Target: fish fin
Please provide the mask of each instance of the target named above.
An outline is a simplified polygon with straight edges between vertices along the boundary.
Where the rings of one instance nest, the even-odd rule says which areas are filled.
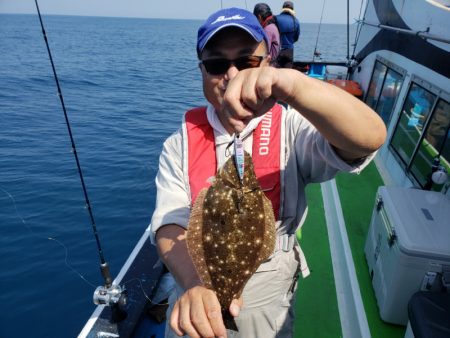
[[[271,202],[264,194],[263,196],[263,200],[265,220],[265,229],[263,237],[263,242],[266,244],[261,248],[260,257],[260,263],[268,259],[273,252],[274,252],[276,240],[276,232],[275,223],[276,223]]]
[[[203,219],[202,209],[204,200],[207,192],[207,188],[203,188],[200,192],[194,204],[190,215],[186,239],[189,254],[194,264],[198,275],[204,286],[211,289],[212,287],[211,279],[205,262],[203,250],[203,233],[202,229]]]
[[[222,316],[224,323],[225,327],[227,330],[231,330],[237,332],[239,331],[236,323],[234,318],[230,313],[228,310],[222,310]]]

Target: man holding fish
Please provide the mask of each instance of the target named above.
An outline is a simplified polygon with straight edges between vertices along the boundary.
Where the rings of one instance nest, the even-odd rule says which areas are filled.
[[[383,121],[365,104],[338,88],[307,76],[293,69],[278,69],[270,66],[265,33],[254,15],[246,10],[230,8],[213,13],[198,30],[197,50],[207,107],[193,109],[187,112],[181,129],[166,140],[161,154],[159,171],[156,179],[157,200],[151,226],[151,239],[157,246],[161,258],[175,279],[176,285],[170,297],[166,337],[186,336],[195,337],[293,337],[293,305],[298,275],[308,276],[309,272],[305,258],[295,238],[295,232],[302,224],[306,216],[305,185],[332,179],[338,171],[358,172],[364,168],[385,140],[386,132]],[[232,299],[231,304],[222,304],[219,299],[228,299],[226,295]],[[287,109],[279,105],[279,101],[286,103]],[[234,152],[242,146],[245,152]]]

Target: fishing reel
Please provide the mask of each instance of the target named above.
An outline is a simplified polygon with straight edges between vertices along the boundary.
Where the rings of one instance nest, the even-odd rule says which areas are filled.
[[[445,167],[441,164],[439,155],[438,157],[437,155],[433,160],[431,167],[431,171],[427,178],[427,180],[424,186],[424,190],[431,190],[433,185],[433,183],[439,185],[446,183],[449,177],[448,173]]]
[[[111,307],[111,318],[112,322],[119,322],[123,320],[127,317],[127,313],[125,309],[127,302],[127,292],[125,288],[118,285],[113,284],[109,286],[99,286],[95,291],[93,296],[93,300],[96,305],[103,305]]]
[[[94,304],[99,305],[103,305],[111,307],[112,322],[118,322],[124,320],[127,316],[125,309],[127,302],[127,292],[124,286],[116,285],[112,283],[112,279],[109,270],[108,262],[107,264],[106,262],[101,264],[101,272],[103,276],[105,281],[105,285],[97,287],[95,291],[93,296],[93,300]]]
[[[127,293],[125,287],[121,287],[120,285],[114,285],[114,284],[108,287],[102,286],[97,287],[94,293],[93,298],[94,304],[98,305],[102,305],[111,306],[117,305],[122,307],[126,305],[127,299]]]

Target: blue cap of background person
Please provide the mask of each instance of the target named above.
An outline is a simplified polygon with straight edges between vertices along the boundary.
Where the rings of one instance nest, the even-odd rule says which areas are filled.
[[[265,40],[268,46],[268,39],[263,28],[262,27],[255,16],[250,12],[246,10],[237,8],[229,8],[220,10],[211,15],[202,26],[198,29],[197,52],[199,56],[210,39],[218,32],[222,29],[228,27],[237,27],[246,31],[258,42]]]

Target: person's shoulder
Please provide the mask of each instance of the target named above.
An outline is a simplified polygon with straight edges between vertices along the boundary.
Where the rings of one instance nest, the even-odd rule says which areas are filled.
[[[184,122],[189,123],[195,124],[196,125],[203,124],[207,123],[207,106],[200,106],[187,110],[184,115]]]
[[[164,142],[164,145],[167,146],[173,146],[181,143],[182,137],[182,131],[181,127],[180,127],[169,136],[168,136]]]
[[[183,135],[181,128],[176,131],[172,133],[169,137],[167,137],[163,144],[162,149],[161,156],[165,158],[170,158],[172,162],[173,158],[181,158],[183,149],[183,140],[182,133]]]
[[[180,147],[182,143],[183,133],[183,126],[185,123],[185,119],[184,115],[188,112],[185,112],[181,120],[180,118],[180,122],[178,128],[169,135],[165,140],[163,146],[165,148],[173,149],[178,148]]]
[[[299,119],[299,120],[303,119],[303,117],[297,110],[292,107],[288,105],[287,107],[283,107],[285,112],[285,115],[287,119]]]
[[[272,23],[270,24],[265,27],[264,28],[267,33],[278,33],[279,31],[277,25],[274,23]]]

